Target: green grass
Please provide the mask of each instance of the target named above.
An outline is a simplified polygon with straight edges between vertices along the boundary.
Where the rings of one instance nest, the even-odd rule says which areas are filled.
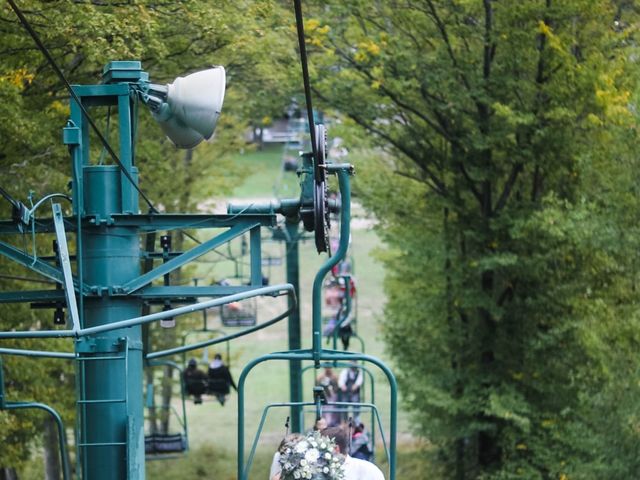
[[[268,144],[261,150],[250,151],[237,157],[236,161],[242,168],[247,170],[249,174],[245,181],[234,189],[232,196],[236,198],[294,198],[299,196],[298,180],[295,172],[286,172],[282,171],[283,148],[282,144]]]

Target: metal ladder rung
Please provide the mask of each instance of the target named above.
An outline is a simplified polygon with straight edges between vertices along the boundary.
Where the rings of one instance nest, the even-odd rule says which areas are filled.
[[[114,403],[125,403],[127,399],[97,399],[95,400],[77,400],[78,405],[79,404],[95,404]]]
[[[95,447],[116,446],[127,446],[126,442],[107,442],[103,443],[82,443],[76,444],[80,447]]]
[[[99,357],[77,357],[78,362],[79,361],[88,361],[107,360],[125,360],[127,356],[101,356]]]

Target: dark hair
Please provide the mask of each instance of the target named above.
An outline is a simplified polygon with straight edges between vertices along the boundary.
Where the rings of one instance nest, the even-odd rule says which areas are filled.
[[[304,435],[300,433],[290,433],[283,438],[277,450],[281,453],[285,453],[284,452],[283,446],[284,447],[286,443],[293,442],[298,442],[304,439]]]
[[[217,353],[216,353],[214,357],[216,359],[220,360],[222,359],[221,354]]]
[[[197,366],[197,362],[195,358],[194,360],[193,358],[189,360],[188,365],[188,366],[193,367]]]
[[[349,443],[348,434],[344,428],[339,426],[334,427],[329,427],[323,430],[322,430],[321,434],[333,440],[336,444],[340,452],[345,455],[348,454],[348,447]]]

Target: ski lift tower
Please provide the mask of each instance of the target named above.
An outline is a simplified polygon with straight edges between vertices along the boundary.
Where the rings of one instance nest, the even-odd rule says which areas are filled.
[[[145,361],[202,347],[203,343],[157,352],[149,352],[143,342],[142,325],[159,320],[169,321],[180,315],[260,295],[294,294],[291,285],[262,286],[260,227],[275,227],[275,214],[219,215],[197,214],[159,214],[139,187],[134,144],[139,102],[146,104],[167,135],[177,147],[191,148],[212,135],[221,108],[225,82],[224,69],[218,67],[177,79],[170,85],[153,85],[137,61],[109,62],[104,69],[102,84],[72,87],[71,116],[63,132],[63,139],[71,154],[72,192],[72,214],[65,217],[59,198],[70,198],[63,194],[49,195],[30,209],[13,199],[13,219],[0,222],[0,255],[64,286],[61,290],[0,292],[0,303],[25,302],[48,302],[52,307],[63,303],[67,309],[67,326],[60,329],[0,332],[0,339],[69,337],[74,340],[75,353],[31,351],[0,348],[0,354],[66,358],[76,361],[78,374],[77,409],[79,420],[77,442],[80,478],[95,480],[143,479],[145,475],[144,417],[143,412],[143,370]],[[248,231],[250,238],[250,285],[190,287],[152,284],[182,266]],[[217,229],[207,239],[185,252],[172,252],[169,261],[152,245],[142,252],[140,234],[147,234],[147,240],[157,232],[186,228]],[[3,238],[27,231],[37,234],[56,234],[60,268],[51,261],[29,254]],[[100,107],[117,108],[119,134],[117,147],[111,148],[92,121],[88,111]],[[106,166],[90,157],[90,127],[94,129],[115,163]],[[168,310],[141,316],[144,302],[172,305]],[[36,217],[36,211],[48,205],[51,199],[52,217]],[[139,195],[151,206],[150,214],[139,214]],[[140,267],[143,258],[158,260],[158,264],[143,272]],[[75,234],[75,255],[71,256],[67,243],[67,233]],[[0,408],[6,407],[4,392],[0,391]]]

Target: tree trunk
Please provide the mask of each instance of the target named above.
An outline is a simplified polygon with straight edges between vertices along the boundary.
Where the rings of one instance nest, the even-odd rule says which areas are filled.
[[[160,427],[162,434],[169,434],[170,416],[171,409],[170,408],[173,390],[173,379],[172,375],[173,369],[168,366],[164,368],[164,372],[162,388],[162,411]]]
[[[45,480],[59,480],[61,476],[60,447],[58,440],[58,436],[57,425],[52,417],[47,417],[44,422],[44,476]]]
[[[0,467],[0,480],[18,480],[18,476],[16,471],[15,468],[11,467]]]
[[[155,391],[150,400],[151,403],[148,407],[148,422],[149,428],[148,432],[150,435],[154,435],[158,433],[158,418],[155,399]],[[154,382],[153,368],[146,368],[146,382],[149,387],[150,384],[152,389]]]

